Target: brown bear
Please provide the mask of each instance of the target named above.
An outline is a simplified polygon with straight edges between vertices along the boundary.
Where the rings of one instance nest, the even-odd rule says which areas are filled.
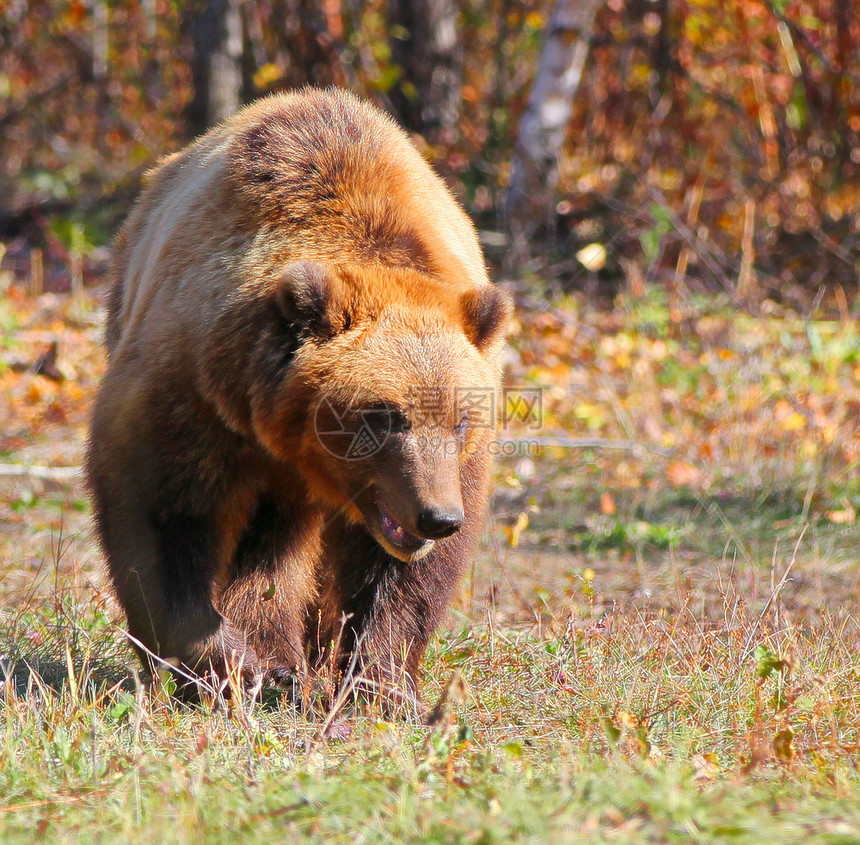
[[[416,676],[430,637],[447,610],[478,537],[487,504],[493,403],[500,378],[499,355],[510,314],[510,298],[490,283],[473,226],[442,182],[391,119],[345,91],[308,89],[269,97],[246,108],[155,168],[117,240],[106,336],[109,364],[94,408],[86,463],[96,523],[116,597],[126,614],[130,634],[146,666],[172,665],[178,679],[237,676],[286,682],[300,670],[328,665],[378,693],[397,688],[416,703]]]

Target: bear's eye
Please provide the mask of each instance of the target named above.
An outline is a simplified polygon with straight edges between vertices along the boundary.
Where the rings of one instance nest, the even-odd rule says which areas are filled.
[[[459,437],[465,434],[468,428],[469,420],[469,413],[464,411],[459,422],[455,427],[454,431]]]
[[[379,403],[364,410],[361,414],[361,419],[373,428],[381,432],[387,432],[390,428],[390,409],[388,405],[384,403]]]
[[[403,411],[396,409],[389,410],[390,428],[390,433],[406,433],[410,431],[412,427],[412,423]]]
[[[380,402],[365,409],[362,413],[362,420],[382,434],[397,433],[405,433],[411,430],[412,424],[405,412],[386,402]]]

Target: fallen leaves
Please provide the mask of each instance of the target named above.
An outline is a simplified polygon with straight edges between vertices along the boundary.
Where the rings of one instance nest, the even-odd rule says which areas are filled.
[[[607,259],[607,253],[605,247],[599,243],[592,243],[587,245],[578,251],[575,256],[585,269],[592,272],[596,272],[600,270],[605,266]]]
[[[842,509],[828,511],[824,514],[832,523],[839,524],[854,524],[857,517],[857,513],[855,508],[847,498],[841,499]]]
[[[806,475],[826,453],[829,466],[853,466],[860,458],[860,333],[852,320],[805,319],[770,307],[764,316],[753,316],[715,300],[671,308],[665,291],[646,289],[643,296],[620,300],[612,312],[591,311],[575,301],[554,303],[554,310],[520,313],[521,330],[511,338],[517,354],[507,376],[510,384],[545,385],[542,434],[634,442],[671,450],[672,455],[658,473],[649,473],[644,463],[596,455],[594,459],[611,475],[610,490],[665,484],[707,491],[718,483],[748,483],[752,468],[789,460],[797,474]],[[840,524],[853,524],[860,501],[848,495],[849,508],[839,503],[846,493],[834,490],[839,496],[828,502],[814,501],[813,515]],[[573,325],[556,312],[570,313]]]
[[[617,508],[612,496],[608,491],[604,491],[601,495],[600,504],[601,510],[604,515],[611,516],[616,512]]]
[[[514,548],[519,546],[521,534],[528,528],[530,521],[530,514],[539,512],[539,508],[532,500],[526,509],[518,514],[513,524],[505,527],[504,530],[510,546]]]
[[[694,486],[702,478],[702,473],[698,468],[687,462],[677,460],[669,463],[666,470],[666,476],[672,485],[676,487],[687,486]]]
[[[77,449],[81,450],[91,405],[105,363],[100,342],[101,332],[92,317],[98,307],[96,300],[89,294],[62,296],[51,294],[33,298],[12,287],[0,300],[7,328],[0,351],[0,450],[15,451],[25,445],[44,444],[45,450],[60,441],[78,440]]]
[[[778,760],[785,763],[791,762],[795,758],[796,754],[793,742],[795,737],[795,733],[790,727],[786,727],[775,734],[772,743],[772,747],[775,755]]]

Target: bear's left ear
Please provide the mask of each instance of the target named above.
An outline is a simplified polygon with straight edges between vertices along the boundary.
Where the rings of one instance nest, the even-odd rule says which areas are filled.
[[[330,268],[320,262],[310,261],[298,261],[287,266],[283,272],[276,295],[276,302],[281,313],[288,322],[297,324],[319,337],[332,337],[343,330],[345,322],[343,303],[344,290],[341,281]]]
[[[480,351],[486,350],[502,337],[507,329],[513,310],[512,298],[504,291],[492,285],[485,285],[480,288],[464,294],[461,299],[464,315],[467,336]]]

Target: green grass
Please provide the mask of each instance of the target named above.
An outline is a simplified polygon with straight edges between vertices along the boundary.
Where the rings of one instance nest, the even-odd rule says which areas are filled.
[[[604,616],[593,607],[600,577],[584,582],[568,615],[547,617],[540,626],[482,623],[456,613],[453,628],[436,639],[428,657],[427,699],[436,700],[451,677],[464,679],[467,690],[449,722],[433,729],[409,722],[384,722],[375,712],[343,713],[325,738],[320,718],[307,717],[279,696],[232,706],[190,708],[174,703],[161,689],[142,686],[128,668],[134,664],[105,608],[104,596],[84,602],[70,592],[43,608],[5,614],[7,667],[17,657],[17,668],[5,685],[0,744],[0,840],[29,841],[37,832],[53,841],[277,841],[301,837],[319,841],[556,842],[850,842],[860,840],[860,657],[860,634],[855,618],[838,608],[798,622],[777,596],[766,613],[751,613],[736,601],[741,583],[723,583],[722,626],[710,623],[689,605],[671,617],[662,612]]]
[[[560,534],[567,549],[590,556],[608,551],[646,553],[650,555],[668,550],[718,558],[726,552],[727,537],[733,551],[769,564],[775,542],[798,537],[805,526],[812,528],[820,540],[832,539],[837,543],[856,536],[857,527],[834,524],[820,513],[805,519],[803,514],[805,489],[800,487],[780,491],[750,490],[704,494],[686,489],[663,489],[645,496],[615,495],[616,512],[610,515],[595,513],[594,502],[550,494],[545,502],[538,496],[539,510],[529,521],[536,534]],[[827,497],[826,508],[837,510],[841,499],[860,502],[855,493]]]

